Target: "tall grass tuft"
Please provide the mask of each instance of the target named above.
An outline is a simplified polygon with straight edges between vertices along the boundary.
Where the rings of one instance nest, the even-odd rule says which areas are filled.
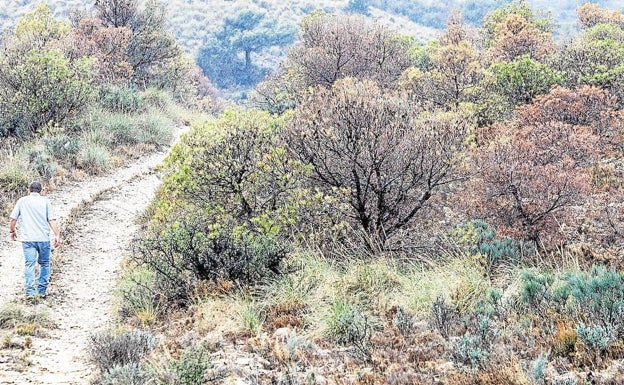
[[[172,120],[162,113],[154,111],[150,111],[150,113],[141,116],[136,122],[137,128],[137,138],[138,142],[153,145],[158,147],[168,145],[171,141],[173,137],[172,131],[174,124]]]
[[[103,145],[96,142],[86,141],[78,156],[78,166],[90,174],[95,175],[101,173],[109,168],[111,161],[108,149]]]

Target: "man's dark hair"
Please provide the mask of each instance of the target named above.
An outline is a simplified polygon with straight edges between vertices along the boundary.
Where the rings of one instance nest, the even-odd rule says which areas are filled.
[[[29,191],[31,192],[40,193],[42,190],[42,186],[41,182],[37,181],[34,181],[30,183],[29,187]]]

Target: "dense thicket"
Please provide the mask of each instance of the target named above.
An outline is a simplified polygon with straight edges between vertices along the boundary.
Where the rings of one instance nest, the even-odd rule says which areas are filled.
[[[162,193],[168,207],[184,207],[190,203],[211,209],[208,222],[234,233],[241,226],[289,239],[320,242],[322,249],[338,241],[365,244],[368,250],[404,250],[426,243],[420,231],[445,232],[445,227],[476,219],[486,221],[497,228],[499,236],[512,236],[550,251],[561,244],[600,239],[606,226],[597,226],[595,214],[606,189],[619,189],[619,184],[598,181],[613,166],[621,144],[621,103],[618,78],[624,62],[618,55],[619,19],[612,13],[596,7],[579,7],[579,14],[584,30],[567,45],[555,50],[552,19],[535,12],[524,2],[516,2],[487,14],[480,30],[463,23],[460,13],[452,14],[440,39],[424,46],[359,16],[338,17],[323,13],[312,13],[301,23],[300,40],[290,48],[279,72],[258,86],[254,100],[257,106],[279,116],[279,126],[265,119],[249,125],[247,115],[235,113],[211,124],[212,130],[241,134],[209,137],[206,129],[196,130],[184,144],[184,166],[172,164],[172,181]],[[571,54],[590,50],[598,58],[610,55],[598,65],[586,55]],[[617,48],[599,50],[602,44]],[[585,225],[591,230],[577,231]]]

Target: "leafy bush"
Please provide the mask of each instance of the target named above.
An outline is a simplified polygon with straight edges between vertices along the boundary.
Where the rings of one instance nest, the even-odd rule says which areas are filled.
[[[154,380],[154,376],[152,372],[146,369],[141,365],[137,363],[131,363],[121,366],[116,366],[112,368],[105,373],[101,382],[101,385],[143,385],[151,382]]]
[[[218,223],[207,223],[205,218],[188,215],[163,230],[136,242],[135,245],[134,260],[140,264],[148,267],[157,273],[156,278],[165,298],[182,305],[186,303],[194,287],[201,281],[217,282],[221,280],[235,281],[247,285],[256,285],[264,279],[279,272],[279,265],[288,252],[285,243],[278,238],[256,234],[238,235],[236,227],[223,224],[223,229]]]
[[[156,338],[149,332],[138,330],[132,330],[118,334],[114,334],[110,332],[102,332],[91,336],[90,347],[89,351],[92,359],[99,367],[103,373],[105,373],[116,367],[122,367],[129,364],[137,364],[156,346],[157,342]]]
[[[18,21],[17,26],[3,35],[3,49],[0,58],[0,87],[3,91],[0,96],[0,135],[11,135],[27,137],[52,123],[59,123],[78,114],[90,103],[94,96],[93,89],[95,59],[89,56],[73,56],[60,49],[70,32],[70,25],[54,19],[51,9],[45,5],[41,5]]]

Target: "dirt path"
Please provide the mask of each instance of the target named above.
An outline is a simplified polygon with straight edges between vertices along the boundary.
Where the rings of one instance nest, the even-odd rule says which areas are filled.
[[[110,175],[67,186],[48,196],[57,210],[62,229],[73,211],[81,208],[81,214],[72,220],[73,233],[69,242],[60,249],[62,263],[52,274],[48,298],[42,303],[32,306],[37,313],[47,313],[55,325],[43,337],[32,337],[32,347],[22,352],[11,351],[7,355],[0,351],[0,384],[89,384],[96,369],[89,361],[86,353],[89,337],[94,331],[104,330],[109,326],[114,285],[121,261],[127,253],[128,244],[137,231],[135,220],[147,207],[160,183],[160,178],[153,170],[163,159],[166,153],[162,152],[145,158]],[[21,302],[23,297],[23,265],[20,244],[3,240],[0,244],[0,309],[5,308],[9,302]]]

